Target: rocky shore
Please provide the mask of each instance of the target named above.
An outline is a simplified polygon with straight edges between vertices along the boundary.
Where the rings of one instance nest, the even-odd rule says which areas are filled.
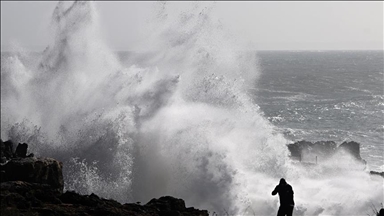
[[[287,145],[290,152],[291,159],[299,161],[303,164],[308,165],[315,165],[336,155],[339,157],[345,156],[347,154],[349,155],[361,164],[361,167],[366,168],[366,161],[361,157],[360,152],[360,144],[356,142],[352,141],[348,142],[344,142],[338,145],[332,141],[321,141],[313,142],[302,140]],[[380,176],[384,178],[384,172],[374,171],[368,171],[372,175],[376,175]]]
[[[357,160],[365,164],[367,162],[361,158],[360,151],[360,144],[354,141],[348,142],[344,142],[339,145],[332,141],[325,141],[311,142],[303,140],[287,145],[289,150],[291,154],[291,158],[301,161],[313,161],[316,156],[318,160],[322,160],[327,159],[338,153],[347,153]]]
[[[28,144],[18,144],[15,151],[13,141],[8,141],[4,142],[0,140],[0,169],[1,175],[0,182],[0,210],[1,216],[16,215],[99,215],[115,215],[166,216],[179,216],[183,215],[190,216],[207,216],[209,211],[196,209],[192,207],[186,207],[184,200],[168,196],[161,197],[157,199],[153,199],[144,205],[138,203],[122,204],[114,200],[101,198],[94,194],[88,195],[81,195],[73,191],[67,191],[63,193],[64,184],[62,172],[63,164],[55,159],[49,158],[37,158],[32,154],[27,155]]]
[[[27,155],[28,144],[18,144],[14,151],[14,142],[10,141],[4,142],[0,140],[0,212],[2,216],[13,215],[132,215],[149,216],[162,215],[177,216],[181,215],[192,216],[203,216],[208,215],[208,211],[196,209],[192,207],[187,208],[185,204],[184,200],[168,196],[161,197],[157,199],[153,199],[143,205],[139,203],[122,204],[114,200],[101,198],[94,194],[86,195],[81,195],[73,191],[67,191],[63,192],[64,186],[63,176],[62,172],[63,164],[55,159],[49,158],[40,158],[36,157],[32,154]],[[286,146],[290,149],[291,158],[302,163],[308,163],[314,165],[340,152],[347,153],[364,165],[367,163],[360,157],[360,144],[355,142],[345,142],[339,145],[331,141],[321,141],[313,143],[306,141],[299,141]],[[378,175],[384,177],[384,172],[369,171],[371,175]],[[376,215],[384,216],[384,209],[381,209]],[[312,160],[315,156],[315,162]]]
[[[360,152],[360,143],[352,141],[348,142],[344,142],[338,145],[332,141],[323,141],[311,142],[302,140],[287,145],[290,155],[291,159],[299,161],[303,164],[308,165],[315,165],[336,155],[339,157],[345,156],[347,154],[349,155],[361,164],[363,168],[367,168],[366,167],[367,162],[361,157]],[[380,176],[384,178],[384,172],[372,171],[368,171],[372,175],[376,175]]]

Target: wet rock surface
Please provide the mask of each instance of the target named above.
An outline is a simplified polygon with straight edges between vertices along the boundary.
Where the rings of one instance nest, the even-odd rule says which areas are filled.
[[[204,216],[208,215],[208,211],[204,210],[199,210],[192,207],[186,208],[184,200],[166,196],[150,200],[146,205],[134,204],[122,204],[114,200],[101,198],[94,194],[88,195],[81,195],[72,191],[67,191],[63,193],[63,186],[62,163],[51,158],[36,158],[31,154],[27,156],[28,145],[24,143],[17,146],[14,153],[12,141],[3,142],[1,139],[1,160],[0,169],[1,173],[0,194],[0,212],[2,216],[13,215],[118,215],[134,215],[151,216],[160,215],[179,216],[183,215],[190,216]]]

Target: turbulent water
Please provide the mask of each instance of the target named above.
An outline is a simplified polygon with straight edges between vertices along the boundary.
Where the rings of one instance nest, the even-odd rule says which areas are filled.
[[[93,193],[122,202],[146,202],[155,197],[171,195],[185,199],[187,204],[221,214],[252,215],[269,215],[277,213],[278,197],[271,197],[271,192],[281,177],[285,177],[295,190],[295,215],[364,215],[371,212],[371,205],[379,207],[383,200],[383,180],[370,175],[349,156],[331,158],[315,167],[308,168],[299,165],[289,159],[286,144],[292,140],[304,138],[311,140],[334,138],[328,135],[321,137],[318,129],[326,121],[319,118],[331,119],[324,104],[332,106],[334,117],[343,118],[340,114],[355,109],[360,110],[359,115],[369,116],[374,114],[362,111],[347,101],[333,101],[324,95],[318,110],[299,112],[321,98],[307,90],[294,91],[286,88],[302,88],[308,85],[317,90],[314,86],[318,80],[311,79],[311,71],[324,70],[324,83],[332,73],[319,62],[314,68],[305,60],[308,71],[291,70],[293,76],[304,76],[302,85],[287,84],[283,72],[287,67],[280,61],[287,61],[286,56],[273,57],[263,53],[259,59],[255,52],[246,51],[239,38],[233,38],[211,15],[212,5],[189,3],[190,7],[178,12],[169,9],[168,3],[159,3],[150,24],[151,31],[142,48],[144,54],[117,55],[106,46],[101,37],[96,8],[91,2],[76,2],[68,8],[61,1],[53,12],[52,22],[55,32],[53,43],[42,53],[2,53],[1,64],[1,136],[3,140],[9,139],[30,144],[30,150],[38,155],[54,157],[64,162],[65,189],[86,193]],[[363,143],[374,145],[382,140],[382,123],[366,121],[363,132],[378,129],[378,141],[359,139]],[[339,140],[358,136],[343,137],[345,133],[359,134],[338,120],[341,130],[333,129]],[[316,124],[305,130],[301,116]],[[359,86],[348,82],[350,91],[359,91]],[[344,72],[338,75],[350,79]],[[363,106],[368,107],[371,103],[365,101]],[[296,53],[288,57],[294,61]],[[305,134],[300,131],[318,131]],[[382,101],[380,92],[375,95]],[[353,116],[347,121],[355,122]],[[309,120],[308,115],[315,116]],[[285,88],[278,83],[284,83]]]
[[[322,140],[333,140],[339,143],[352,140],[361,143],[361,156],[366,159],[371,169],[384,171],[384,64],[384,51],[342,51],[306,52],[276,51],[274,52],[258,52],[262,74],[256,87],[252,90],[256,100],[268,119],[275,125],[279,127],[286,137],[292,140],[299,140],[304,139],[313,141]]]

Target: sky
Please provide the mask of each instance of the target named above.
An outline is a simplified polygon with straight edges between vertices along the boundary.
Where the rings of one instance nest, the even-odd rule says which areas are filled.
[[[333,2],[327,1],[319,2],[286,1],[282,2],[274,1],[256,1],[236,2],[225,1],[216,3],[213,13],[229,31],[247,41],[258,50],[383,50],[383,1],[365,2]],[[26,50],[32,50],[36,51],[43,50],[52,36],[49,27],[51,15],[56,5],[57,1],[35,2],[1,1],[1,51],[13,50],[17,47],[21,47]],[[109,46],[115,50],[134,50],[135,45],[141,38],[140,31],[147,22],[153,2],[136,2],[132,1],[104,2],[97,1],[96,6],[99,13],[100,21],[104,36]],[[176,2],[177,7],[183,8],[186,4],[182,2]]]

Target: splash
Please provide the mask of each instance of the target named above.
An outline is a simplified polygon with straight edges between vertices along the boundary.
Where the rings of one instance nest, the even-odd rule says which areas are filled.
[[[67,8],[61,1],[53,11],[52,22],[55,31],[53,43],[43,52],[37,64],[27,63],[15,55],[7,57],[1,70],[1,135],[3,139],[30,143],[32,151],[40,155],[55,157],[64,162],[65,189],[86,193],[93,193],[122,202],[146,202],[152,198],[168,194],[185,199],[188,204],[220,213],[244,215],[274,215],[279,201],[269,194],[281,176],[294,186],[296,203],[295,215],[339,215],[353,213],[366,214],[371,202],[376,204],[383,200],[383,186],[381,180],[372,180],[366,172],[354,169],[352,158],[343,159],[346,163],[333,159],[313,168],[297,165],[288,159],[287,141],[262,114],[247,92],[256,82],[258,76],[257,59],[254,52],[245,52],[242,43],[228,34],[223,26],[212,17],[213,4],[189,3],[188,9],[175,12],[169,3],[158,3],[156,12],[150,26],[151,32],[144,42],[142,49],[151,54],[138,57],[130,56],[128,67],[122,64],[111,50],[106,46],[101,37],[97,11],[93,2],[76,2]]]

